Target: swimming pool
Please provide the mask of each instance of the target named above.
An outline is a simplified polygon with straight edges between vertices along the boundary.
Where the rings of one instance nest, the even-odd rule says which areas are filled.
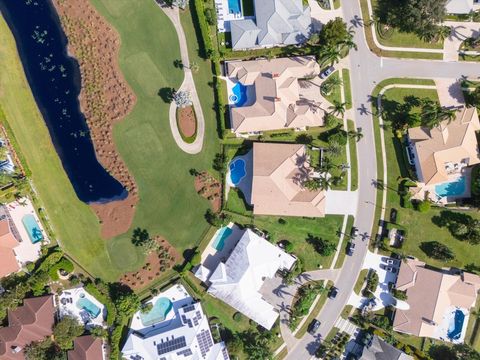
[[[241,13],[241,0],[228,0],[228,2],[229,12],[232,13],[236,14]]]
[[[465,314],[462,311],[457,309],[452,314],[447,335],[450,340],[457,340],[460,338],[462,331],[465,318]]]
[[[235,186],[239,184],[241,180],[245,177],[246,173],[245,161],[244,160],[239,158],[232,161],[229,166],[231,183]]]
[[[464,194],[466,189],[466,176],[462,176],[451,182],[443,183],[435,186],[435,191],[438,196],[443,197],[448,197],[459,196]]]
[[[141,321],[144,326],[149,326],[154,324],[165,320],[168,314],[172,309],[172,303],[169,298],[163,297],[159,297],[161,298],[157,299],[151,310],[147,313],[140,313],[140,317]]]
[[[232,88],[232,93],[230,96],[230,100],[238,107],[242,107],[247,101],[247,87],[243,85],[239,82],[237,82]]]
[[[101,311],[101,309],[91,301],[85,297],[81,297],[76,303],[77,308],[83,310],[87,311],[89,315],[93,318],[97,318]]]
[[[233,231],[231,228],[227,227],[222,227],[218,232],[216,237],[212,245],[215,250],[220,251],[224,248],[225,241],[230,235]]]
[[[25,228],[32,243],[34,244],[44,239],[43,235],[35,218],[32,214],[28,214],[24,216],[23,215],[22,222]]]

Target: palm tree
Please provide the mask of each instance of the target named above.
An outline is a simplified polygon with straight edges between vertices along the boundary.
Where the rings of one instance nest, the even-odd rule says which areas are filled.
[[[447,121],[449,123],[454,119],[456,115],[456,111],[452,109],[448,109],[443,107],[437,102],[428,99],[423,101],[422,106],[421,113],[422,125],[431,129],[440,125],[443,121]]]
[[[332,66],[336,63],[338,63],[341,57],[341,52],[339,51],[341,50],[336,47],[331,47],[329,48],[321,49],[318,55],[319,63],[322,67],[328,65]]]
[[[328,108],[331,110],[331,114],[344,116],[346,109],[346,103],[342,103],[336,100],[334,100],[333,103],[333,105]]]
[[[320,189],[325,191],[330,189],[332,185],[332,182],[330,178],[327,178],[326,174],[325,176],[321,176],[319,179]]]
[[[452,31],[451,27],[447,26],[440,26],[437,33],[437,38],[441,41],[445,40],[446,38],[450,36]]]
[[[320,88],[322,95],[326,95],[330,94],[333,89],[338,86],[342,86],[343,85],[343,81],[337,76],[332,76],[327,79],[327,80],[323,82]]]
[[[311,191],[315,191],[319,190],[321,186],[319,180],[320,179],[307,179],[303,184],[303,186],[307,189]]]

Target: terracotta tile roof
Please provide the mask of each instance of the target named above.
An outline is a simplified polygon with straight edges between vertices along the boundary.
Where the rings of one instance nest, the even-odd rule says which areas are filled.
[[[18,246],[19,244],[13,235],[10,229],[9,225],[8,220],[1,220],[0,223],[0,278],[8,275],[12,273],[17,272],[20,268],[15,255],[14,248]]]
[[[412,128],[408,130],[408,135],[415,148],[420,169],[417,169],[420,181],[428,185],[448,181],[448,175],[445,166],[446,163],[460,163],[465,159],[468,166],[480,163],[476,133],[480,128],[479,118],[475,108],[465,108],[457,112],[457,117],[450,123],[445,121],[438,127],[431,129],[423,127]]]
[[[69,351],[68,352],[68,360],[103,360],[103,352],[102,343],[101,339],[95,338],[89,335],[79,337],[74,340],[74,349]]]
[[[309,165],[305,145],[295,144],[267,143],[253,143],[253,167],[252,200],[254,207],[254,213],[260,215],[273,215],[319,217],[325,216],[325,192],[321,190],[311,191],[303,187],[302,183],[310,178],[313,171]]]
[[[245,86],[254,86],[255,102],[251,106],[231,107],[231,114],[232,130],[237,133],[241,133],[289,128],[302,128],[308,126],[323,126],[323,112],[318,106],[313,99],[301,99],[298,79],[319,75],[320,68],[314,57],[310,56],[301,57],[283,58],[269,60],[235,61],[227,62],[227,74],[229,78],[235,78]]]
[[[53,298],[52,294],[47,296],[25,299],[23,305],[14,310],[8,310],[8,320],[9,326],[0,328],[0,358],[3,360],[12,360],[25,359],[23,351],[13,352],[12,350],[16,348],[22,349],[27,345],[34,341],[39,341],[52,334],[52,330],[54,323],[54,315],[55,311]]]
[[[477,293],[480,288],[480,280],[476,275],[465,273],[461,276],[444,271],[427,268],[423,262],[409,259],[405,262],[402,261],[397,282],[397,289],[406,291],[410,308],[406,310],[397,309],[395,315],[393,326],[393,330],[423,337],[434,337],[436,326],[441,323],[445,313],[451,306],[469,309],[475,304]],[[464,278],[471,279],[471,282],[466,282]]]

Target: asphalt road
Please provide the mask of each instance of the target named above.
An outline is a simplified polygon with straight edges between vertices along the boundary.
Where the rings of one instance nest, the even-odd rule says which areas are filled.
[[[375,153],[375,145],[373,133],[373,119],[370,112],[371,108],[369,97],[376,85],[385,79],[396,77],[435,78],[456,78],[467,77],[471,79],[480,79],[480,64],[463,62],[447,62],[436,60],[412,60],[388,58],[381,58],[372,53],[367,46],[362,26],[356,20],[361,19],[361,13],[359,1],[352,1],[346,6],[342,6],[345,21],[352,25],[357,23],[354,39],[358,47],[357,51],[350,51],[350,71],[353,100],[354,118],[357,127],[361,127],[364,136],[357,144],[359,176],[359,198],[357,211],[354,224],[359,230],[359,234],[370,234],[373,224],[375,207],[382,204],[376,204],[376,190],[373,185],[373,181],[377,179],[376,171],[377,161]],[[329,333],[347,302],[363,263],[367,251],[368,240],[362,241],[360,235],[356,241],[355,254],[347,257],[336,284],[340,292],[335,300],[328,299],[317,319],[322,323],[315,336],[307,333],[288,354],[286,358],[292,360],[309,359],[313,356],[321,341]]]

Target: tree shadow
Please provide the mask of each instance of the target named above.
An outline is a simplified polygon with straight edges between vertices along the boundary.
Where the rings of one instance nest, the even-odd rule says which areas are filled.
[[[150,237],[150,236],[147,230],[138,227],[133,230],[133,233],[131,239],[132,244],[136,246],[142,246]]]
[[[173,101],[173,97],[175,92],[175,89],[170,87],[166,87],[159,89],[159,90],[157,94],[165,103],[169,104]]]

